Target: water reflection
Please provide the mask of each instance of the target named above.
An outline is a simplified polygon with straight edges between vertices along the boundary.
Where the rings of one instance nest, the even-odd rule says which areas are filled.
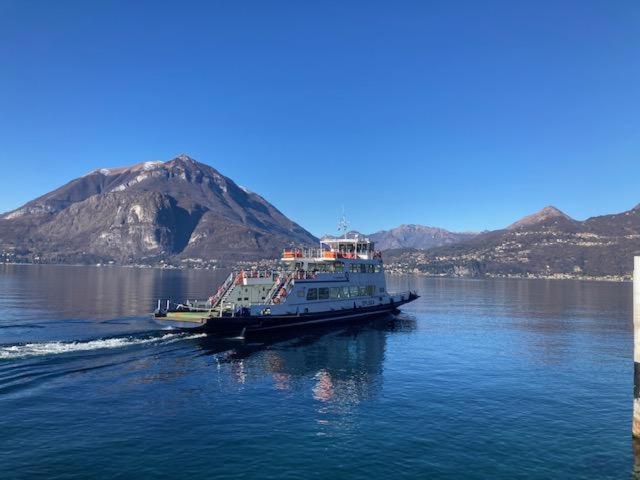
[[[39,265],[0,265],[0,343],[11,343],[53,340],[77,340],[161,329],[161,325],[151,321],[149,314],[153,309],[157,298],[202,298],[210,295],[211,291],[225,276],[225,272],[205,270],[173,270],[103,267]]]
[[[545,324],[546,328],[566,328],[570,321],[557,323],[558,318],[567,319],[586,316],[591,320],[618,318],[620,314],[631,311],[631,283],[592,281],[540,280],[526,279],[480,279],[434,278],[406,275],[389,277],[388,282],[390,290],[416,289],[423,298],[420,302],[425,310],[453,312],[477,316],[496,315],[520,318],[537,318],[554,320]],[[620,327],[620,322],[611,322],[611,326]]]
[[[238,384],[243,384],[250,379],[270,378],[274,390],[288,392],[300,387],[301,381],[311,380],[310,393],[315,400],[325,403],[357,404],[375,394],[381,386],[380,377],[383,369],[387,338],[394,332],[408,332],[416,329],[416,320],[408,316],[402,316],[397,319],[390,317],[384,317],[367,324],[352,327],[316,328],[308,332],[268,337],[232,346],[229,342],[211,337],[204,337],[197,341],[204,354],[216,356],[218,364],[228,364],[231,378]]]
[[[575,360],[577,351],[581,349],[590,354],[604,358],[617,356],[621,349],[630,348],[628,340],[632,331],[631,310],[631,284],[614,282],[519,279],[465,279],[395,276],[389,278],[390,289],[415,288],[422,297],[413,308],[420,315],[429,316],[429,325],[433,328],[451,329],[453,317],[455,328],[494,335],[499,331],[501,336],[500,341],[508,341],[514,349],[521,350],[542,363],[549,365],[557,365]],[[576,343],[580,335],[591,340],[586,343]],[[440,323],[439,319],[446,319],[446,323]]]
[[[199,298],[208,296],[226,273],[221,271],[199,270],[172,270],[105,267],[35,265],[12,265],[0,264],[0,284],[3,294],[0,305],[5,311],[14,314],[15,320],[29,316],[41,319],[97,318],[147,315],[154,307],[154,300],[160,297]],[[5,317],[3,321],[11,320]]]
[[[640,480],[640,450],[634,441],[634,459],[629,444],[629,411],[632,388],[629,285],[586,282],[440,279],[389,277],[390,289],[416,288],[423,297],[404,310],[415,315],[358,327],[305,332],[301,337],[279,337],[242,343],[163,332],[145,316],[157,296],[204,296],[217,281],[215,272],[108,269],[89,267],[0,267],[0,346],[47,336],[68,343],[83,337],[112,344],[115,338],[125,338],[123,345],[7,360],[0,366],[0,430],[11,454],[0,467],[2,479],[29,465],[40,465],[42,476],[68,478],[70,469],[88,477],[134,474],[153,478],[160,464],[168,476],[178,477],[188,470],[194,478],[223,477],[280,478],[284,471],[303,477],[365,478],[373,467],[380,477],[435,478],[620,478],[632,472]],[[85,455],[87,446],[105,453],[99,456]]]

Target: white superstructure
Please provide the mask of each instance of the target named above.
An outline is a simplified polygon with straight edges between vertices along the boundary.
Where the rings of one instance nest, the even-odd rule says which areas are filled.
[[[285,250],[282,256],[282,268],[272,271],[260,271],[256,270],[233,272],[227,280],[209,300],[209,308],[218,314],[283,315],[328,312],[383,305],[406,300],[409,293],[390,295],[387,290],[381,253],[375,251],[373,242],[361,237],[349,238],[324,238],[319,248],[304,248]]]

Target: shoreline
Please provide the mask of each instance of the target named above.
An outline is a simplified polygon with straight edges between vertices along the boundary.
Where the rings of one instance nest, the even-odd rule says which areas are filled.
[[[473,279],[477,280],[492,279],[548,280],[598,281],[602,282],[619,283],[628,283],[632,282],[632,278],[631,273],[627,276],[573,276],[566,274],[540,275],[528,274],[489,274],[474,276],[450,275],[437,275],[411,271],[386,270],[386,274],[394,276],[409,275],[433,278],[462,279]],[[0,262],[0,265],[27,266],[40,266],[44,265],[49,266],[111,268],[159,269],[162,270],[206,270],[217,271],[232,270],[240,266],[225,266],[206,267],[159,265],[132,264],[128,265],[118,264],[94,264],[72,263],[43,263],[21,262]]]

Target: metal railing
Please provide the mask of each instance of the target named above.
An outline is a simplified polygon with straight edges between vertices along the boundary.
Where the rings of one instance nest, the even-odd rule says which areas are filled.
[[[232,272],[227,278],[224,283],[220,286],[216,292],[209,300],[211,304],[211,309],[217,307],[220,302],[225,294],[230,288],[234,283],[236,276],[235,272]]]
[[[277,279],[273,279],[275,280],[273,285],[265,297],[267,303],[272,303],[273,298],[274,298],[279,290],[279,289],[282,284],[285,277],[283,274],[278,274],[278,275]]]
[[[381,252],[372,250],[368,251],[348,251],[350,252],[343,251],[327,250],[319,248],[308,248],[304,247],[302,248],[284,250],[282,254],[282,258],[291,260],[307,258],[311,258],[316,259],[320,258],[325,259],[357,259],[361,256],[365,256],[369,259],[374,259],[381,258]]]

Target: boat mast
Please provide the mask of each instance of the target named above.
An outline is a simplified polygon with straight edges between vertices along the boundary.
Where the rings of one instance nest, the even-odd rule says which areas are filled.
[[[349,223],[348,223],[344,210],[344,205],[343,207],[342,215],[339,220],[338,225],[338,232],[342,231],[344,236],[345,241],[347,238],[347,231]]]

